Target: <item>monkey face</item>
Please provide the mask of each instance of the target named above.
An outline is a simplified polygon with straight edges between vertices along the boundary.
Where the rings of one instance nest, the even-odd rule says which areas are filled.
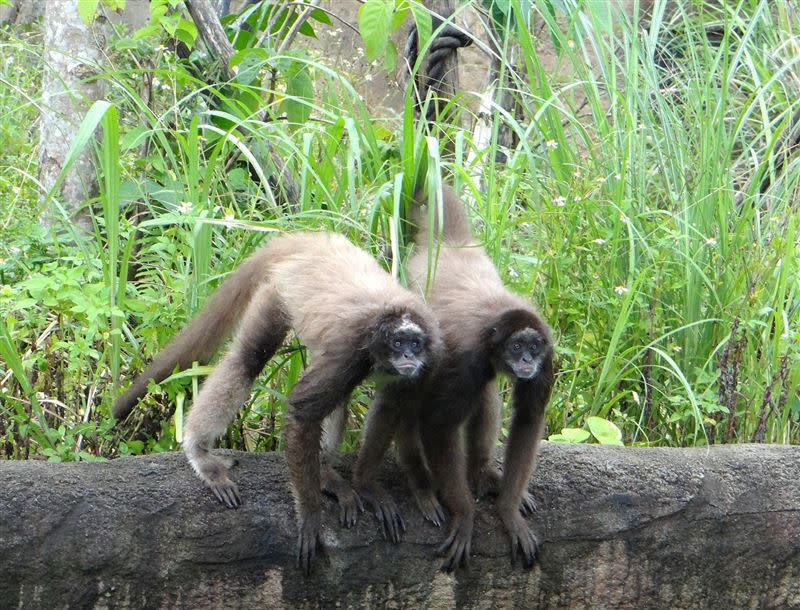
[[[427,349],[428,339],[427,335],[422,327],[405,314],[401,317],[385,322],[380,329],[372,347],[373,357],[376,369],[393,375],[397,375],[408,378],[414,378],[420,375],[426,368],[428,358]]]
[[[502,345],[502,353],[501,357],[502,367],[506,372],[520,379],[531,379],[539,372],[543,358],[547,349],[546,340],[535,330],[528,327],[513,333]]]

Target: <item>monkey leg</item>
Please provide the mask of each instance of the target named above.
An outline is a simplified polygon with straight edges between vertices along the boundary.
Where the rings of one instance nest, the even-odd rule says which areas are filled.
[[[410,486],[418,506],[426,520],[438,527],[446,520],[443,509],[437,498],[432,478],[424,459],[424,453],[420,436],[419,421],[418,414],[414,412],[413,416],[401,418],[400,424],[395,435],[395,439],[400,460],[408,477]]]
[[[390,388],[380,388],[368,412],[362,442],[354,472],[353,478],[356,491],[373,512],[380,525],[383,537],[395,543],[399,542],[405,529],[405,524],[394,500],[377,481],[379,470],[400,419],[403,405],[398,403],[396,396]]]
[[[458,424],[453,422],[446,422],[436,426],[423,422],[421,426],[421,434],[426,457],[441,499],[450,514],[448,535],[437,551],[444,555],[443,570],[449,572],[462,565],[466,565],[470,554],[474,512],[471,493],[467,484],[466,461],[459,443]]]
[[[491,462],[491,454],[498,437],[500,422],[501,403],[495,382],[491,381],[484,387],[479,399],[479,405],[472,417],[468,420],[466,428],[466,445],[468,464],[468,474],[470,482],[474,485],[478,498],[487,495],[495,495],[499,493],[501,473]]]
[[[535,465],[535,461],[544,426],[544,411],[553,384],[552,361],[548,360],[539,376],[531,380],[517,380],[513,392],[513,416],[506,446],[504,470],[500,493],[497,501],[498,511],[510,537],[512,561],[516,561],[517,551],[521,553],[522,562],[527,567],[532,566],[538,553],[539,542],[518,511],[524,491],[526,492]]]
[[[369,362],[350,346],[343,344],[319,355],[296,384],[289,398],[289,409],[284,427],[286,439],[286,455],[292,484],[299,529],[297,543],[297,566],[306,574],[310,573],[320,536],[322,494],[321,490],[320,445],[322,434],[322,422],[337,406],[346,402],[355,385],[365,377],[369,369]]]
[[[200,478],[208,485],[217,499],[230,508],[236,508],[242,503],[237,486],[228,476],[228,469],[232,464],[231,460],[213,455],[210,450],[214,442],[226,429],[248,396],[254,380],[277,349],[286,334],[287,329],[278,299],[270,287],[264,286],[258,290],[245,313],[240,327],[229,350],[203,385],[186,419],[183,445],[185,453],[191,465]]]
[[[323,492],[334,497],[339,505],[340,510],[339,519],[340,525],[348,527],[355,525],[359,511],[363,512],[364,508],[361,499],[351,486],[333,467],[332,463],[338,460],[340,445],[344,435],[347,419],[347,409],[346,404],[341,404],[323,420],[322,442],[323,452],[323,460],[321,466],[321,488]]]
[[[485,387],[480,397],[480,405],[467,424],[467,444],[469,480],[474,487],[478,497],[497,496],[500,492],[502,476],[501,472],[492,462],[491,455],[499,434],[502,404],[495,381],[491,381]],[[520,509],[524,516],[532,513],[536,507],[534,498],[527,490],[523,490],[520,501]]]

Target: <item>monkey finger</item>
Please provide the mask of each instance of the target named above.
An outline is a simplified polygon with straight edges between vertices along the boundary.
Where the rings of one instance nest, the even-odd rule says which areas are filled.
[[[457,532],[455,529],[450,532],[448,536],[445,540],[437,549],[437,554],[441,555],[446,554],[453,544],[457,534]]]
[[[522,496],[520,506],[520,511],[523,516],[529,516],[537,510],[537,505],[534,498],[530,493],[526,491]]]

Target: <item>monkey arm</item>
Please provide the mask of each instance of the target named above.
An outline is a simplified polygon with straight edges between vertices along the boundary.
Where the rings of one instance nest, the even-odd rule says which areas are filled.
[[[310,572],[319,536],[322,499],[320,465],[320,445],[322,433],[322,420],[340,404],[346,401],[353,389],[367,374],[370,362],[354,353],[326,353],[308,368],[289,396],[289,411],[285,427],[286,441],[286,456],[293,488],[299,528],[297,547],[297,564],[306,574]]]
[[[403,406],[397,399],[397,392],[388,388],[380,388],[368,411],[366,425],[353,476],[356,491],[371,508],[380,524],[384,539],[390,539],[393,543],[398,543],[405,528],[405,524],[394,500],[380,485],[377,481],[379,470],[399,422],[403,417]]]
[[[395,440],[399,457],[408,478],[410,486],[418,507],[426,519],[438,527],[445,522],[444,512],[436,496],[434,483],[430,472],[425,462],[420,430],[419,415],[422,397],[418,395],[412,397],[404,407],[404,411],[395,434]]]
[[[534,468],[536,455],[544,426],[544,409],[549,399],[553,383],[553,373],[552,356],[548,356],[543,363],[541,373],[531,380],[517,380],[513,390],[513,416],[506,447],[505,460],[500,492],[497,502],[498,510],[511,538],[512,561],[516,558],[517,550],[521,550],[524,563],[528,566],[532,565],[538,551],[538,543],[519,512],[521,502]]]
[[[469,479],[475,487],[478,498],[487,495],[498,495],[500,486],[500,474],[495,466],[490,463],[491,455],[498,436],[500,425],[500,417],[502,405],[495,381],[491,380],[485,386],[480,397],[480,404],[474,415],[469,419],[466,429],[466,443],[468,462],[468,473]]]
[[[421,422],[421,433],[423,446],[440,498],[450,513],[448,535],[438,551],[446,556],[441,569],[451,571],[468,561],[471,544],[474,510],[471,494],[467,484],[466,461],[459,442],[459,422],[443,421],[439,417],[439,426],[425,421]],[[463,404],[465,411],[469,405]]]

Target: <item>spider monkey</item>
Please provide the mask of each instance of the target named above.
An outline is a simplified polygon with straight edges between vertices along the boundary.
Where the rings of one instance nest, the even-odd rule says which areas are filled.
[[[323,419],[334,411],[343,409],[353,388],[369,374],[375,374],[380,386],[402,388],[420,383],[436,361],[440,348],[438,327],[423,300],[400,286],[371,256],[339,235],[327,233],[296,233],[277,237],[248,258],[215,292],[203,310],[172,340],[113,406],[112,413],[118,420],[125,417],[145,393],[149,379],[161,382],[177,365],[184,369],[196,360],[207,360],[238,323],[231,346],[202,387],[185,422],[184,449],[191,466],[220,502],[233,509],[242,504],[238,489],[227,473],[233,461],[210,453],[214,442],[226,429],[249,394],[252,383],[292,329],[309,350],[311,364],[291,391],[285,428],[287,456],[299,528],[297,543],[297,564],[307,575],[311,568],[319,538],[323,486],[339,482],[331,469],[320,469],[320,447]]]
[[[540,544],[522,517],[536,509],[532,496],[527,491],[544,425],[544,412],[553,384],[553,342],[550,328],[530,304],[507,290],[487,254],[474,240],[464,205],[448,187],[442,192],[442,219],[422,206],[420,192],[410,215],[417,229],[414,241],[417,249],[407,264],[409,279],[422,293],[428,285],[427,301],[440,323],[444,348],[438,367],[423,385],[381,388],[372,405],[353,477],[354,488],[370,503],[387,536],[396,542],[405,526],[393,501],[375,482],[380,461],[394,436],[417,503],[426,519],[438,526],[445,521],[436,493],[451,514],[448,534],[439,551],[446,556],[442,567],[449,572],[468,560],[471,542],[474,509],[468,479],[480,495],[496,495],[498,511],[510,538],[512,561],[520,551],[524,565],[532,566]],[[498,372],[513,380],[512,400],[513,416],[505,453],[505,466],[502,474],[490,463],[491,451],[499,432],[501,404],[495,382]],[[462,429],[466,438],[466,458],[459,443]],[[430,222],[434,236],[433,251],[429,251]],[[429,259],[435,262],[428,279]]]

